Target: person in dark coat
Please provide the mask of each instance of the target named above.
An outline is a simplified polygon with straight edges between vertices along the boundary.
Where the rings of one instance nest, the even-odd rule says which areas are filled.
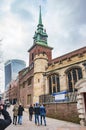
[[[32,118],[34,110],[32,104],[31,104],[29,108],[29,120],[32,121]]]
[[[0,114],[2,114],[4,118],[5,119],[1,119],[0,117],[0,130],[5,130],[5,128],[6,128],[10,125],[12,121],[10,116],[8,112],[3,108],[3,105],[0,105]]]
[[[40,125],[39,122],[40,111],[40,107],[38,103],[36,103],[34,108],[35,120],[35,121],[36,126],[38,123],[38,127]]]
[[[18,124],[22,125],[22,118],[24,109],[22,105],[20,103],[18,110]]]

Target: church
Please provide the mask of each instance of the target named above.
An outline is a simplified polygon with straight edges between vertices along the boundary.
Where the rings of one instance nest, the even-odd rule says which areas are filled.
[[[39,16],[39,21],[37,27],[37,29],[33,37],[33,44],[29,49],[28,51],[29,55],[29,66],[19,72],[19,92],[20,90],[19,98],[20,102],[25,106],[36,103],[36,102],[40,103],[63,102],[68,102],[70,101],[75,102],[77,101],[77,92],[79,91],[78,95],[79,97],[78,99],[82,99],[80,98],[82,91],[80,93],[80,88],[78,91],[78,85],[80,85],[81,84],[77,82],[79,82],[83,83],[82,88],[84,87],[83,91],[84,95],[82,96],[84,103],[84,107],[86,111],[86,46],[77,50],[71,51],[73,52],[68,53],[56,58],[52,59],[52,52],[53,48],[49,46],[47,40],[48,36],[45,29],[44,31],[44,29],[42,21],[41,9],[40,7]]]

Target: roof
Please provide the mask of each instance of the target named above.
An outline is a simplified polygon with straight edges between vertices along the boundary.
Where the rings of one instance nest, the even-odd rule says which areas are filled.
[[[61,56],[53,59],[50,61],[50,64],[59,62],[60,61],[65,60],[65,59],[73,57],[79,54],[84,54],[82,53],[86,52],[86,46],[84,47],[83,47],[79,49],[73,51]]]

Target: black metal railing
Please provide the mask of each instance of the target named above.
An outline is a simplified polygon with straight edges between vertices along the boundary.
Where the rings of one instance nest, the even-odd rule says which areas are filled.
[[[47,94],[45,95],[40,95],[39,98],[39,102],[42,103],[46,103],[57,102],[59,101],[55,101],[55,96]],[[69,92],[65,94],[65,100],[60,100],[60,102],[76,102],[77,100],[77,92]]]

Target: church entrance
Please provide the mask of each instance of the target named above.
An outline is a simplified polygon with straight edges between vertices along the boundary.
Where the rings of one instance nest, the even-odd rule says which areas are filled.
[[[82,126],[86,125],[86,78],[79,80],[75,85],[76,90],[77,88],[77,110],[79,114],[79,116],[80,120],[81,118],[80,123]]]

